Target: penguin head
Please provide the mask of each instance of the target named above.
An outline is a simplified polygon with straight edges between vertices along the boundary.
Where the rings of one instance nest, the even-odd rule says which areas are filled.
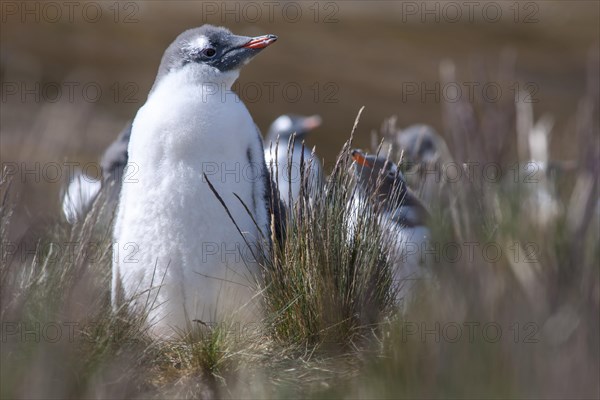
[[[360,190],[378,207],[382,207],[388,212],[393,221],[405,227],[412,227],[426,224],[430,216],[428,209],[408,187],[401,172],[396,164],[381,156],[367,155],[359,150],[352,150],[351,154],[354,161],[354,170]]]
[[[267,35],[252,37],[234,35],[226,28],[207,25],[203,26],[185,31],[176,38],[167,49],[163,55],[154,86],[166,75],[188,68],[204,82],[219,83],[228,83],[232,84],[239,75],[239,69],[265,48],[277,40],[277,35]]]
[[[355,149],[351,151],[351,155],[354,161],[354,171],[359,187],[369,196],[373,195],[378,199],[382,200],[384,199],[388,200],[401,199],[406,191],[406,184],[403,175],[395,163],[383,156],[369,155],[359,150]]]
[[[287,144],[289,139],[292,134],[296,134],[295,138],[300,140],[297,142],[300,143],[308,133],[321,125],[322,121],[321,117],[319,115],[303,116],[292,114],[285,114],[277,118],[270,126],[267,136],[267,140],[274,143],[279,136],[279,143]]]
[[[419,124],[408,126],[397,135],[397,142],[400,148],[404,151],[404,155],[410,163],[428,163],[435,162],[439,155],[441,138],[433,128],[427,125]]]

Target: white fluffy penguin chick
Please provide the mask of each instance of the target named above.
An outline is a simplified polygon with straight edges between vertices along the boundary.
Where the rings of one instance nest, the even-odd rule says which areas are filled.
[[[134,119],[128,150],[128,165],[135,165],[136,175],[123,182],[114,230],[114,251],[112,301],[115,310],[125,304],[130,310],[148,312],[147,321],[151,333],[160,337],[169,337],[189,327],[197,321],[211,323],[239,317],[253,318],[249,304],[254,296],[253,277],[259,274],[258,263],[254,256],[258,243],[269,235],[266,181],[268,175],[264,159],[262,139],[248,110],[231,88],[242,66],[278,38],[272,34],[253,38],[234,35],[224,28],[205,25],[184,32],[165,50],[156,79],[146,102]],[[209,183],[213,185],[237,225],[232,222]],[[236,195],[241,199],[252,215],[248,213]]]

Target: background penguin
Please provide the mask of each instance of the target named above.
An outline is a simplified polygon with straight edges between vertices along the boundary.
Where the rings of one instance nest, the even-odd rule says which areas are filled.
[[[401,303],[407,297],[412,296],[415,281],[426,277],[421,257],[430,237],[430,233],[426,224],[429,217],[428,210],[408,187],[401,172],[396,165],[385,157],[366,154],[359,150],[352,150],[351,155],[354,161],[354,172],[357,179],[359,200],[353,205],[354,212],[363,212],[364,207],[372,207],[379,218],[379,222],[388,242],[393,243],[392,259],[394,267],[392,274],[395,286],[397,303]]]
[[[433,127],[425,124],[413,124],[404,129],[397,128],[397,117],[392,117],[385,120],[381,127],[379,135],[374,133],[372,137],[372,147],[376,149],[380,146],[379,142],[382,138],[380,154],[388,154],[389,150],[395,159],[401,159],[402,169],[405,173],[405,178],[409,184],[415,191],[423,202],[433,209],[445,208],[449,201],[443,172],[446,165],[453,162],[451,154],[445,141],[436,131]]]
[[[190,320],[209,322],[232,316],[253,318],[251,305],[244,308],[255,294],[252,289],[254,276],[259,273],[256,252],[264,239],[269,237],[268,194],[265,179],[267,174],[261,137],[246,107],[230,88],[239,75],[239,69],[258,53],[277,39],[273,34],[253,38],[233,35],[228,29],[206,25],[184,32],[165,50],[156,79],[146,102],[134,118],[128,149],[128,163],[137,165],[136,180],[123,182],[114,230],[114,250],[112,302],[115,309],[126,303],[136,311],[147,310],[151,332],[160,336],[169,336],[190,326]]]
[[[398,131],[395,138],[397,146],[403,151],[407,161],[413,165],[425,163],[426,164],[433,164],[439,162],[446,162],[451,161],[450,153],[445,141],[436,131],[433,127],[423,124],[414,124],[402,130]]]
[[[523,101],[516,101],[517,148],[520,162],[518,182],[522,182],[525,190],[522,203],[524,215],[528,215],[533,223],[542,229],[546,229],[555,222],[562,211],[562,205],[558,197],[553,176],[558,170],[560,164],[550,161],[549,156],[551,132],[554,124],[553,118],[548,115],[542,116],[538,121],[534,121],[533,104]]]
[[[68,223],[73,224],[83,219],[90,210],[101,190],[107,191],[106,198],[107,209],[110,214],[117,203],[126,166],[128,161],[127,150],[131,134],[132,125],[130,121],[120,133],[116,140],[106,149],[100,161],[100,166],[102,173],[102,179],[97,179],[86,175],[78,170],[69,181],[65,192],[61,195],[62,199],[62,207],[64,215]],[[128,177],[135,175],[135,168],[128,171]]]
[[[309,117],[290,114],[279,116],[271,125],[266,138],[265,159],[270,172],[278,188],[281,200],[289,207],[300,197],[302,183],[301,163],[304,165],[305,180],[308,184],[309,195],[322,186],[323,178],[322,167],[318,158],[312,154],[311,150],[302,145],[308,133],[321,125],[321,119],[317,114]],[[295,134],[294,141],[290,145],[290,138]]]

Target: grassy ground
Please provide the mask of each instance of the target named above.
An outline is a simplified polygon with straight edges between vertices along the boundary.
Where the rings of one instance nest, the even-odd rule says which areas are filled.
[[[158,342],[146,335],[143,317],[110,312],[111,238],[110,215],[101,198],[84,221],[72,227],[61,221],[48,221],[35,247],[15,248],[5,239],[17,193],[10,191],[10,180],[3,178],[1,220],[3,251],[0,269],[2,338],[0,395],[4,398],[222,398],[346,397],[385,398],[510,398],[597,398],[599,366],[600,265],[598,191],[598,119],[597,58],[591,57],[588,89],[580,102],[575,135],[579,153],[577,168],[558,178],[558,211],[549,219],[541,220],[531,197],[532,185],[511,177],[492,182],[480,173],[443,186],[432,202],[432,245],[425,260],[434,277],[418,286],[418,295],[399,312],[392,302],[388,245],[369,211],[361,215],[353,232],[348,231],[347,201],[355,195],[348,156],[350,142],[343,147],[325,188],[313,201],[299,201],[291,213],[285,243],[275,246],[264,265],[264,277],[256,284],[268,317],[256,324],[241,326],[233,322],[215,326],[200,323],[177,340]],[[521,161],[515,147],[519,117],[512,100],[498,104],[462,102],[444,104],[444,118],[453,160],[460,164],[473,160],[505,166]],[[450,251],[459,247],[463,253],[458,257]]]

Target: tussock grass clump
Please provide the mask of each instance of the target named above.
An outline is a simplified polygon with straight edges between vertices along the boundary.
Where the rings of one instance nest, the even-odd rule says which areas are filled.
[[[351,209],[352,201],[357,195],[349,158],[351,140],[345,144],[333,170],[324,187],[315,193],[304,180],[304,191],[299,199],[288,212],[285,230],[285,240],[282,244],[274,240],[273,253],[266,265],[263,294],[270,325],[276,338],[284,342],[318,344],[325,343],[342,345],[351,342],[379,321],[381,314],[389,311],[392,304],[389,256],[377,218],[371,208],[357,214]],[[306,171],[311,168],[307,160]],[[305,171],[303,177],[311,176]]]

